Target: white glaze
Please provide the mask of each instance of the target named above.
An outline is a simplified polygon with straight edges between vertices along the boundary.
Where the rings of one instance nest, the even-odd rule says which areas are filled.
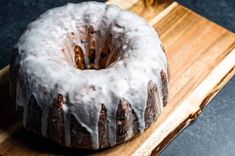
[[[99,149],[98,130],[98,123],[101,104],[106,106],[109,122],[109,141],[112,146],[116,144],[116,115],[117,107],[121,98],[125,98],[131,105],[138,118],[139,128],[142,133],[145,128],[144,115],[147,98],[147,85],[150,80],[157,84],[162,108],[162,86],[160,78],[160,71],[163,70],[167,74],[167,62],[166,57],[160,46],[161,43],[157,34],[154,29],[150,26],[140,17],[127,11],[122,10],[115,6],[94,2],[76,4],[68,4],[65,6],[52,9],[43,14],[35,21],[30,24],[28,29],[22,36],[16,46],[19,50],[19,59],[20,67],[17,78],[24,84],[18,86],[17,97],[16,104],[24,106],[24,125],[26,124],[27,110],[30,96],[34,94],[35,98],[43,111],[42,120],[42,133],[46,138],[48,109],[58,94],[62,94],[68,99],[64,104],[63,108],[65,121],[65,142],[66,146],[70,146],[70,123],[69,114],[73,114],[78,121],[91,135],[93,149]],[[74,55],[72,45],[72,41],[81,46],[84,52],[86,65],[89,66],[88,54],[86,44],[81,43],[80,39],[84,38],[84,26],[92,25],[95,30],[100,30],[100,36],[95,36],[98,41],[97,51],[104,46],[104,41],[108,31],[113,35],[112,43],[117,46],[111,47],[113,53],[116,47],[120,47],[124,53],[124,58],[116,62],[102,70],[81,70],[74,67]],[[71,39],[67,36],[73,31],[79,37]],[[62,47],[70,52],[65,55],[61,52]],[[95,62],[97,64],[101,54],[97,52]],[[91,85],[95,86],[96,90],[91,89]]]

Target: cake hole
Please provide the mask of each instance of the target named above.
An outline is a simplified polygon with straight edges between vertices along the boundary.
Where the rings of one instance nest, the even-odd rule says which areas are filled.
[[[87,25],[89,26],[84,26],[85,33],[83,32],[72,32],[68,33],[71,34],[66,39],[65,43],[70,43],[71,48],[69,47],[66,48],[62,47],[62,51],[67,60],[69,60],[68,62],[76,68],[82,70],[87,70],[92,69],[99,70],[108,68],[112,64],[118,61],[121,57],[123,53],[122,52],[120,47],[118,47],[122,45],[118,45],[114,43],[113,42],[113,38],[111,34],[110,30],[107,30],[107,35],[101,35],[100,30],[95,30],[93,26],[91,25]],[[70,50],[73,49],[73,51]]]

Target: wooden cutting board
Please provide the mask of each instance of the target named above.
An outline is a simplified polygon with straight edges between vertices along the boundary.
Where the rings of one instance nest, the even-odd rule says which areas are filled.
[[[33,134],[23,129],[17,117],[17,113],[14,110],[14,106],[9,102],[8,91],[8,66],[0,71],[0,155],[33,155],[37,156],[42,155],[83,155],[87,154],[94,155],[142,155],[156,155],[171,141],[176,137],[178,133],[186,127],[191,122],[198,117],[202,110],[208,103],[219,91],[235,74],[235,34],[215,24],[177,3],[166,0],[157,0],[153,6],[141,0],[109,0],[107,4],[116,4],[122,8],[127,9],[144,17],[152,26],[158,30],[161,39],[164,45],[169,62],[170,70],[170,95],[168,104],[156,122],[142,134],[121,145],[111,148],[99,151],[83,150],[71,149],[59,146],[39,136]]]

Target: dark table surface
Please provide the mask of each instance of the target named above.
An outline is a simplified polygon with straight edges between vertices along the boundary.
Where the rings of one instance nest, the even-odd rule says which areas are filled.
[[[205,109],[201,116],[181,133],[161,154],[164,156],[210,156],[210,155],[217,156],[230,156],[235,155],[235,76],[211,102]],[[12,48],[17,41],[25,27],[28,24],[45,11],[51,8],[65,4],[69,2],[72,3],[80,2],[82,0],[56,0],[58,1],[50,0],[0,0],[0,69],[9,63]],[[222,26],[235,33],[235,0],[178,0],[178,2]],[[103,2],[106,0],[98,0]]]

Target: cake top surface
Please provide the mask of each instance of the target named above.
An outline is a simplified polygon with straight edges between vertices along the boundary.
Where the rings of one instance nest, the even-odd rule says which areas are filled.
[[[108,5],[101,3],[91,2],[76,4],[68,4],[64,6],[52,9],[44,13],[35,21],[31,23],[26,31],[22,36],[16,46],[18,49],[18,63],[20,64],[19,75],[19,81],[27,82],[27,86],[20,86],[23,91],[20,96],[18,103],[26,108],[30,95],[34,96],[41,108],[49,107],[58,94],[63,95],[64,99],[63,110],[74,115],[81,125],[86,128],[91,135],[94,148],[98,148],[97,133],[97,126],[101,104],[106,106],[110,122],[115,122],[115,113],[120,99],[123,98],[130,102],[139,120],[139,130],[144,131],[144,110],[146,106],[147,94],[147,86],[150,80],[154,81],[158,86],[160,92],[161,88],[160,71],[163,70],[167,73],[167,62],[166,57],[162,49],[158,35],[152,27],[148,25],[146,21],[137,15],[121,9],[113,5]],[[108,64],[112,58],[108,57],[105,65],[103,69],[90,69],[91,65],[91,61],[89,58],[89,47],[90,42],[87,38],[87,32],[90,26],[92,26],[92,38],[95,42],[95,52],[94,67],[98,68],[104,46],[108,45],[110,56],[118,53],[117,57],[112,63]],[[86,70],[77,69],[74,48],[77,44],[83,52]],[[110,135],[111,145],[116,143],[111,141],[115,139],[115,127],[111,123],[110,128]],[[69,144],[69,138],[66,143]],[[111,40],[109,44],[107,40]]]

